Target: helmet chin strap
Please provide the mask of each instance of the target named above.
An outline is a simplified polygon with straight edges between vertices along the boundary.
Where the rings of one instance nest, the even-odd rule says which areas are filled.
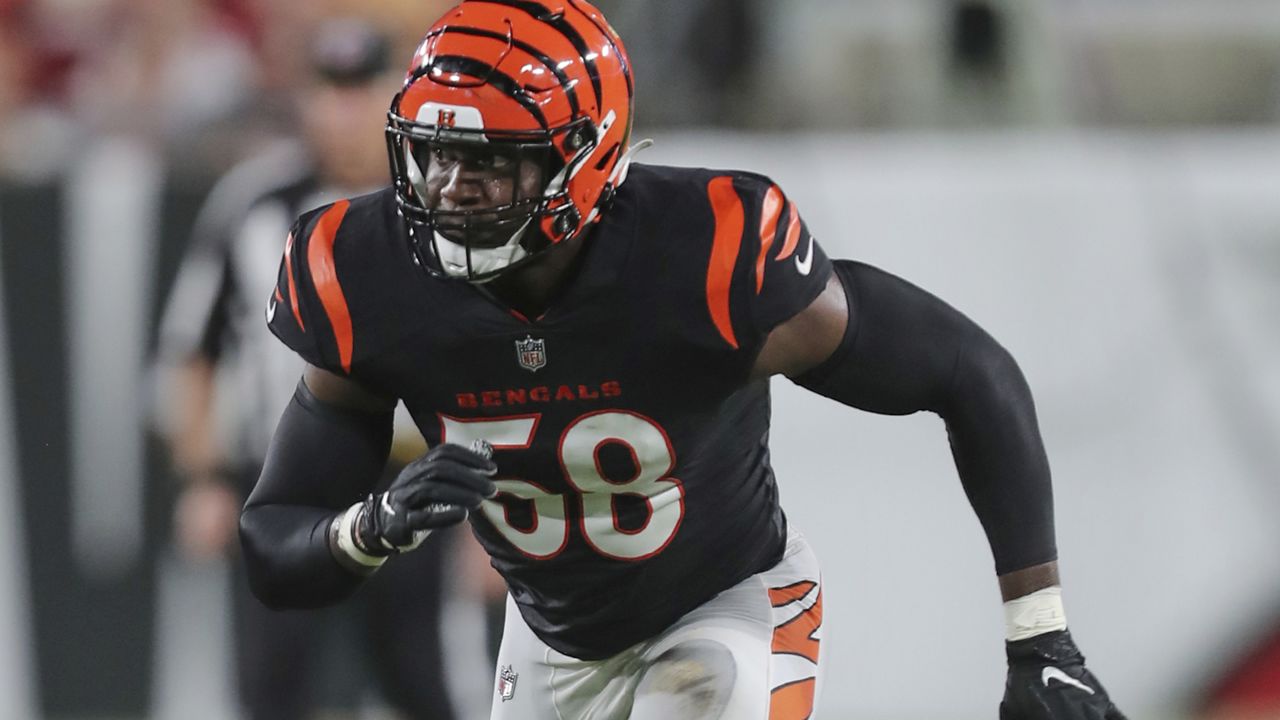
[[[445,274],[455,278],[469,279],[473,276],[497,271],[523,259],[530,253],[519,243],[531,224],[531,219],[525,221],[503,245],[493,248],[471,248],[469,259],[467,246],[454,242],[439,232],[434,232],[435,243],[441,268]]]

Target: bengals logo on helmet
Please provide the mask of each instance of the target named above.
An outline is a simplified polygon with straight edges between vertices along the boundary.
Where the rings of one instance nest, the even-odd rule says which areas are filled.
[[[527,208],[527,221],[509,249],[482,274],[468,268],[469,280],[507,270],[551,246],[577,235],[596,220],[625,174],[632,121],[633,79],[624,45],[598,10],[585,1],[541,2],[530,0],[466,0],[444,14],[428,31],[413,58],[404,85],[391,104],[387,133],[389,153],[398,201],[420,261],[438,264],[444,211],[428,207],[422,176],[426,170],[414,159],[415,144],[439,140],[441,128],[449,128],[448,137],[466,139],[465,130],[486,144],[509,143],[520,148],[545,147],[553,161],[542,194],[533,202],[513,203],[488,213],[497,218]],[[466,261],[490,249],[467,243]],[[486,222],[473,214],[457,223],[472,228]],[[465,126],[462,114],[439,107],[467,109]]]

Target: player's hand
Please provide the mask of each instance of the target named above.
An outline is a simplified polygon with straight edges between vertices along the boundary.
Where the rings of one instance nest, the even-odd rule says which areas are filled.
[[[407,465],[398,475],[387,491],[372,495],[364,502],[356,519],[354,539],[360,550],[370,555],[383,556],[416,548],[432,529],[460,523],[486,499],[496,495],[496,487],[491,478],[496,473],[496,466],[491,459],[492,446],[478,439],[471,449],[448,443],[438,445]]]
[[[1085,660],[1066,629],[1022,640],[1005,643],[1009,667],[1005,695],[1000,707],[999,720],[1127,720],[1111,701],[1106,691],[1084,664]]]

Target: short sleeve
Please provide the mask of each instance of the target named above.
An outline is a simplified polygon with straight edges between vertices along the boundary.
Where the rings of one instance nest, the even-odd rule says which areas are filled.
[[[755,330],[764,335],[810,305],[823,292],[832,271],[831,262],[808,229],[795,202],[788,198],[778,186],[766,178],[747,176],[746,180],[740,180],[746,218],[748,246],[754,245],[756,256],[752,272],[754,297],[751,304]]]
[[[771,330],[809,306],[823,292],[831,272],[831,262],[813,238],[794,203],[768,178],[743,172],[713,176],[705,187],[713,215],[713,233],[707,277],[707,300],[711,318],[721,338],[734,349],[758,348]]]
[[[325,243],[325,232],[337,233],[331,222],[333,205],[304,214],[292,227],[286,238],[276,284],[266,304],[266,321],[271,332],[282,342],[310,364],[337,373],[349,373],[351,360],[343,357],[341,338],[344,328],[335,328],[334,318],[326,310],[322,296],[325,277],[317,278],[313,264],[314,255],[323,254],[323,248],[312,246]],[[345,330],[349,340],[350,330],[348,326]]]
[[[235,291],[226,236],[196,235],[182,260],[164,309],[159,338],[159,355],[170,360],[181,361],[196,355],[217,362],[233,329],[230,320],[231,304]]]
[[[159,354],[167,362],[182,362],[196,355],[217,363],[228,343],[237,340],[232,316],[238,303],[243,302],[232,266],[232,247],[252,200],[230,181],[237,177],[234,173],[215,187],[200,209],[164,308],[159,333]]]

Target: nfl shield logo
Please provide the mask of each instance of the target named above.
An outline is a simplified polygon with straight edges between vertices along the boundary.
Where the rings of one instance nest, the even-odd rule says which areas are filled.
[[[501,666],[497,688],[498,693],[502,701],[505,702],[512,699],[514,695],[519,674],[514,672],[511,665]]]
[[[534,339],[529,335],[523,340],[515,341],[518,362],[520,366],[532,372],[535,372],[546,365],[545,339]]]

